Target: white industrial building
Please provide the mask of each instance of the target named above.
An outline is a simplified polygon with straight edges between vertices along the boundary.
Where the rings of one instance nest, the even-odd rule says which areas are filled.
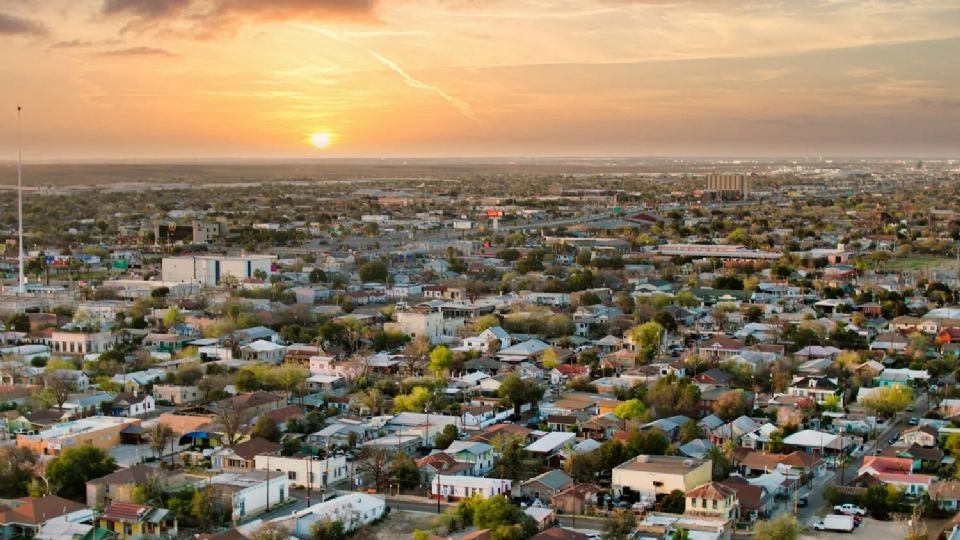
[[[202,287],[215,287],[220,285],[225,276],[232,276],[240,281],[254,278],[254,274],[261,271],[269,276],[272,272],[273,264],[277,257],[269,255],[246,255],[234,256],[213,255],[209,256],[192,256],[166,257],[162,259],[162,280],[166,282],[183,283],[195,283]]]
[[[267,510],[269,507],[285,501],[289,496],[289,480],[286,474],[271,471],[253,470],[248,470],[241,472],[231,472],[217,475],[210,480],[211,484],[221,493],[225,500],[231,503],[232,513],[232,520],[237,521],[246,516],[254,515]]]
[[[268,470],[285,475],[292,484],[317,489],[332,486],[347,480],[348,476],[348,465],[345,457],[335,457],[325,460],[306,457],[290,457],[259,455],[254,457],[254,465],[256,470]]]

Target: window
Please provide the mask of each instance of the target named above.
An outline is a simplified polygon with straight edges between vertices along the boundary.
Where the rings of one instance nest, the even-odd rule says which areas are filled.
[[[696,499],[692,499],[690,500],[691,508],[696,508]]]
[[[703,497],[701,507],[705,509],[706,507],[707,509],[707,500],[704,498]]]
[[[294,471],[289,471],[288,474],[288,479],[291,480],[296,480],[297,476],[296,472]]]
[[[715,499],[713,500],[712,501],[712,507],[713,509],[717,509],[718,507],[717,500]]]

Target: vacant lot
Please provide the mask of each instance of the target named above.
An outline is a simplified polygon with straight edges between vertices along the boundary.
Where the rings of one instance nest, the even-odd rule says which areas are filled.
[[[898,521],[878,521],[868,517],[864,519],[863,524],[855,529],[852,534],[839,532],[819,531],[815,531],[811,528],[803,533],[799,536],[800,540],[810,540],[845,539],[856,538],[874,540],[903,540],[906,535],[906,528],[905,523]]]
[[[412,538],[413,532],[417,529],[429,531],[433,525],[436,515],[414,512],[398,511],[394,510],[389,514],[387,518],[369,529],[369,535],[363,535],[364,538],[380,540],[386,540],[407,539]]]

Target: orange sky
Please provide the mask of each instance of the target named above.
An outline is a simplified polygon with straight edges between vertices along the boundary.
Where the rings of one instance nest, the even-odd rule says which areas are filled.
[[[792,0],[739,2],[730,0],[9,0],[0,3],[0,96],[7,109],[0,116],[0,160],[15,157],[15,104],[25,107],[24,144],[26,159],[125,158],[585,155],[771,155],[956,156],[960,141],[960,69],[960,4],[951,0]],[[329,134],[330,146],[320,150],[309,142],[313,133]]]

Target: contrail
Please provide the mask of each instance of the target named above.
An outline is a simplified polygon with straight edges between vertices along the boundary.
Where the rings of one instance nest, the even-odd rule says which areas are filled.
[[[471,105],[467,102],[450,95],[440,88],[423,82],[411,76],[395,63],[379,54],[372,49],[368,49],[369,53],[377,60],[402,77],[406,84],[411,87],[431,91],[435,93],[455,107],[459,112],[472,121],[481,125],[479,118],[475,115]]]

